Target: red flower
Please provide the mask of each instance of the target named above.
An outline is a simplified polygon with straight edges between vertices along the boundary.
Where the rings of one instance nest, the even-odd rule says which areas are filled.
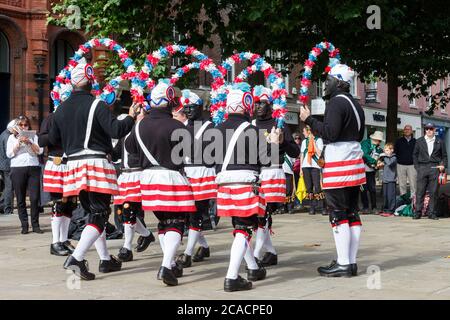
[[[300,95],[300,101],[305,104],[306,104],[308,100],[308,96],[304,95]]]
[[[173,86],[178,80],[178,78],[171,78],[170,81],[170,82]]]
[[[314,62],[310,60],[306,60],[304,64],[304,65],[308,67],[313,68],[315,64]]]
[[[159,59],[155,57],[150,54],[147,57],[147,59],[152,66],[154,66],[158,64],[160,60],[161,59]]]
[[[196,52],[196,49],[194,47],[190,46],[188,46],[185,51],[185,54],[188,55],[192,55],[195,50]]]
[[[323,43],[326,49],[328,49],[330,45],[329,42],[325,41]]]
[[[139,75],[139,79],[145,81],[149,78],[149,74],[146,73],[142,71],[140,71],[138,75]],[[132,72],[135,74],[136,74],[136,72]],[[135,75],[132,76],[135,77]]]
[[[321,54],[322,50],[318,47],[315,47],[311,50],[316,53],[317,56]]]
[[[263,72],[266,78],[269,78],[267,77],[271,74],[276,74],[276,71],[272,68],[271,67],[266,69]]]
[[[254,63],[255,60],[261,57],[260,56],[259,54],[253,54],[250,59],[251,63]]]
[[[118,43],[116,41],[112,40],[110,42],[109,49],[112,50],[113,50],[113,47]]]
[[[94,45],[96,46],[100,46],[101,45],[99,39],[98,40],[97,38],[93,40]]]
[[[302,86],[309,87],[311,83],[311,81],[309,79],[305,78],[304,77],[301,81]]]
[[[71,80],[67,78],[66,77],[65,82],[66,84],[70,84],[71,82]]]
[[[109,92],[113,92],[114,91],[114,87],[112,85],[108,84],[107,84],[104,89],[105,90]]]
[[[57,76],[56,79],[57,82],[63,83],[64,82],[64,78],[60,76]]]
[[[205,60],[201,61],[200,65],[200,69],[203,70],[209,65],[214,62],[209,58],[206,58],[208,59],[203,59]]]
[[[331,71],[331,67],[330,66],[326,66],[328,67],[325,67],[325,72],[328,73]]]
[[[72,59],[70,60],[69,60],[68,64],[73,67],[77,66],[78,64],[79,63]]]
[[[217,66],[217,68],[220,72],[221,74],[225,76],[227,73],[227,69],[220,65],[221,66]]]
[[[239,63],[241,61],[239,55],[240,54],[234,54],[232,57],[233,60],[237,63]]]
[[[173,55],[175,52],[175,50],[174,50],[172,45],[168,45],[166,48],[166,49],[170,55]]]
[[[336,49],[332,51],[329,53],[329,57],[333,58],[337,56],[339,53],[339,49],[336,48]]]

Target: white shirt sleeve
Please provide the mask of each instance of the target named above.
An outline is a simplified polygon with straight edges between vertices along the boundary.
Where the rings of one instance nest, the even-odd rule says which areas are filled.
[[[14,147],[15,147],[18,141],[14,136],[15,135],[11,134],[8,139],[7,142],[6,154],[8,158],[13,158],[15,155],[14,151]]]
[[[306,139],[304,139],[301,144],[300,153],[303,154],[306,149]]]
[[[33,140],[34,144],[35,144],[39,146],[38,139],[38,137],[36,134],[34,137],[34,142]],[[43,154],[44,148],[40,147],[39,147],[39,151],[38,155],[39,155]]]
[[[320,152],[318,153],[321,153],[323,149],[323,140],[320,138],[318,138],[316,142],[316,145]]]

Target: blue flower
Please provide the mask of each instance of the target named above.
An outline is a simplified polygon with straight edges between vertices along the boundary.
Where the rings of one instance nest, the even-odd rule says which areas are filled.
[[[185,53],[185,52],[187,48],[187,46],[181,45],[179,45],[179,52],[181,53]]]
[[[159,49],[159,51],[162,57],[166,57],[168,56],[168,52],[166,48],[162,47]]]
[[[310,53],[308,57],[309,60],[313,61],[317,61],[317,57],[315,56],[311,53]]]
[[[133,60],[129,58],[128,58],[124,61],[123,65],[127,68],[133,64]]]
[[[118,44],[117,44],[113,46],[113,50],[118,51],[122,49],[122,47]]]

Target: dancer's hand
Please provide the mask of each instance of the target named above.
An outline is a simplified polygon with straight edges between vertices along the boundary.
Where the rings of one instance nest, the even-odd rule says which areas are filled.
[[[301,120],[302,121],[304,122],[310,115],[311,113],[308,107],[304,105],[303,104],[300,108],[300,114],[299,116]]]

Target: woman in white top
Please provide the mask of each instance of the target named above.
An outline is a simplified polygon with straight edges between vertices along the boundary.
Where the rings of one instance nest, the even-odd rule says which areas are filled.
[[[6,154],[11,160],[11,177],[14,191],[16,195],[18,206],[18,212],[22,227],[22,234],[27,234],[29,229],[28,216],[26,206],[26,195],[28,190],[31,204],[31,221],[33,232],[38,233],[43,233],[40,228],[39,223],[39,208],[40,186],[40,165],[38,155],[43,153],[43,149],[38,146],[38,138],[36,134],[32,135],[30,131],[30,120],[25,116],[19,116],[17,122],[14,134],[8,138]]]
[[[307,125],[303,130],[303,134],[305,138],[302,142],[300,155],[302,171],[305,184],[307,191],[307,198],[310,202],[309,214],[314,215],[318,211],[323,213],[323,203],[324,195],[321,189],[321,169],[318,163],[318,159],[319,159],[323,149],[323,141],[321,138],[315,137],[310,128]]]

